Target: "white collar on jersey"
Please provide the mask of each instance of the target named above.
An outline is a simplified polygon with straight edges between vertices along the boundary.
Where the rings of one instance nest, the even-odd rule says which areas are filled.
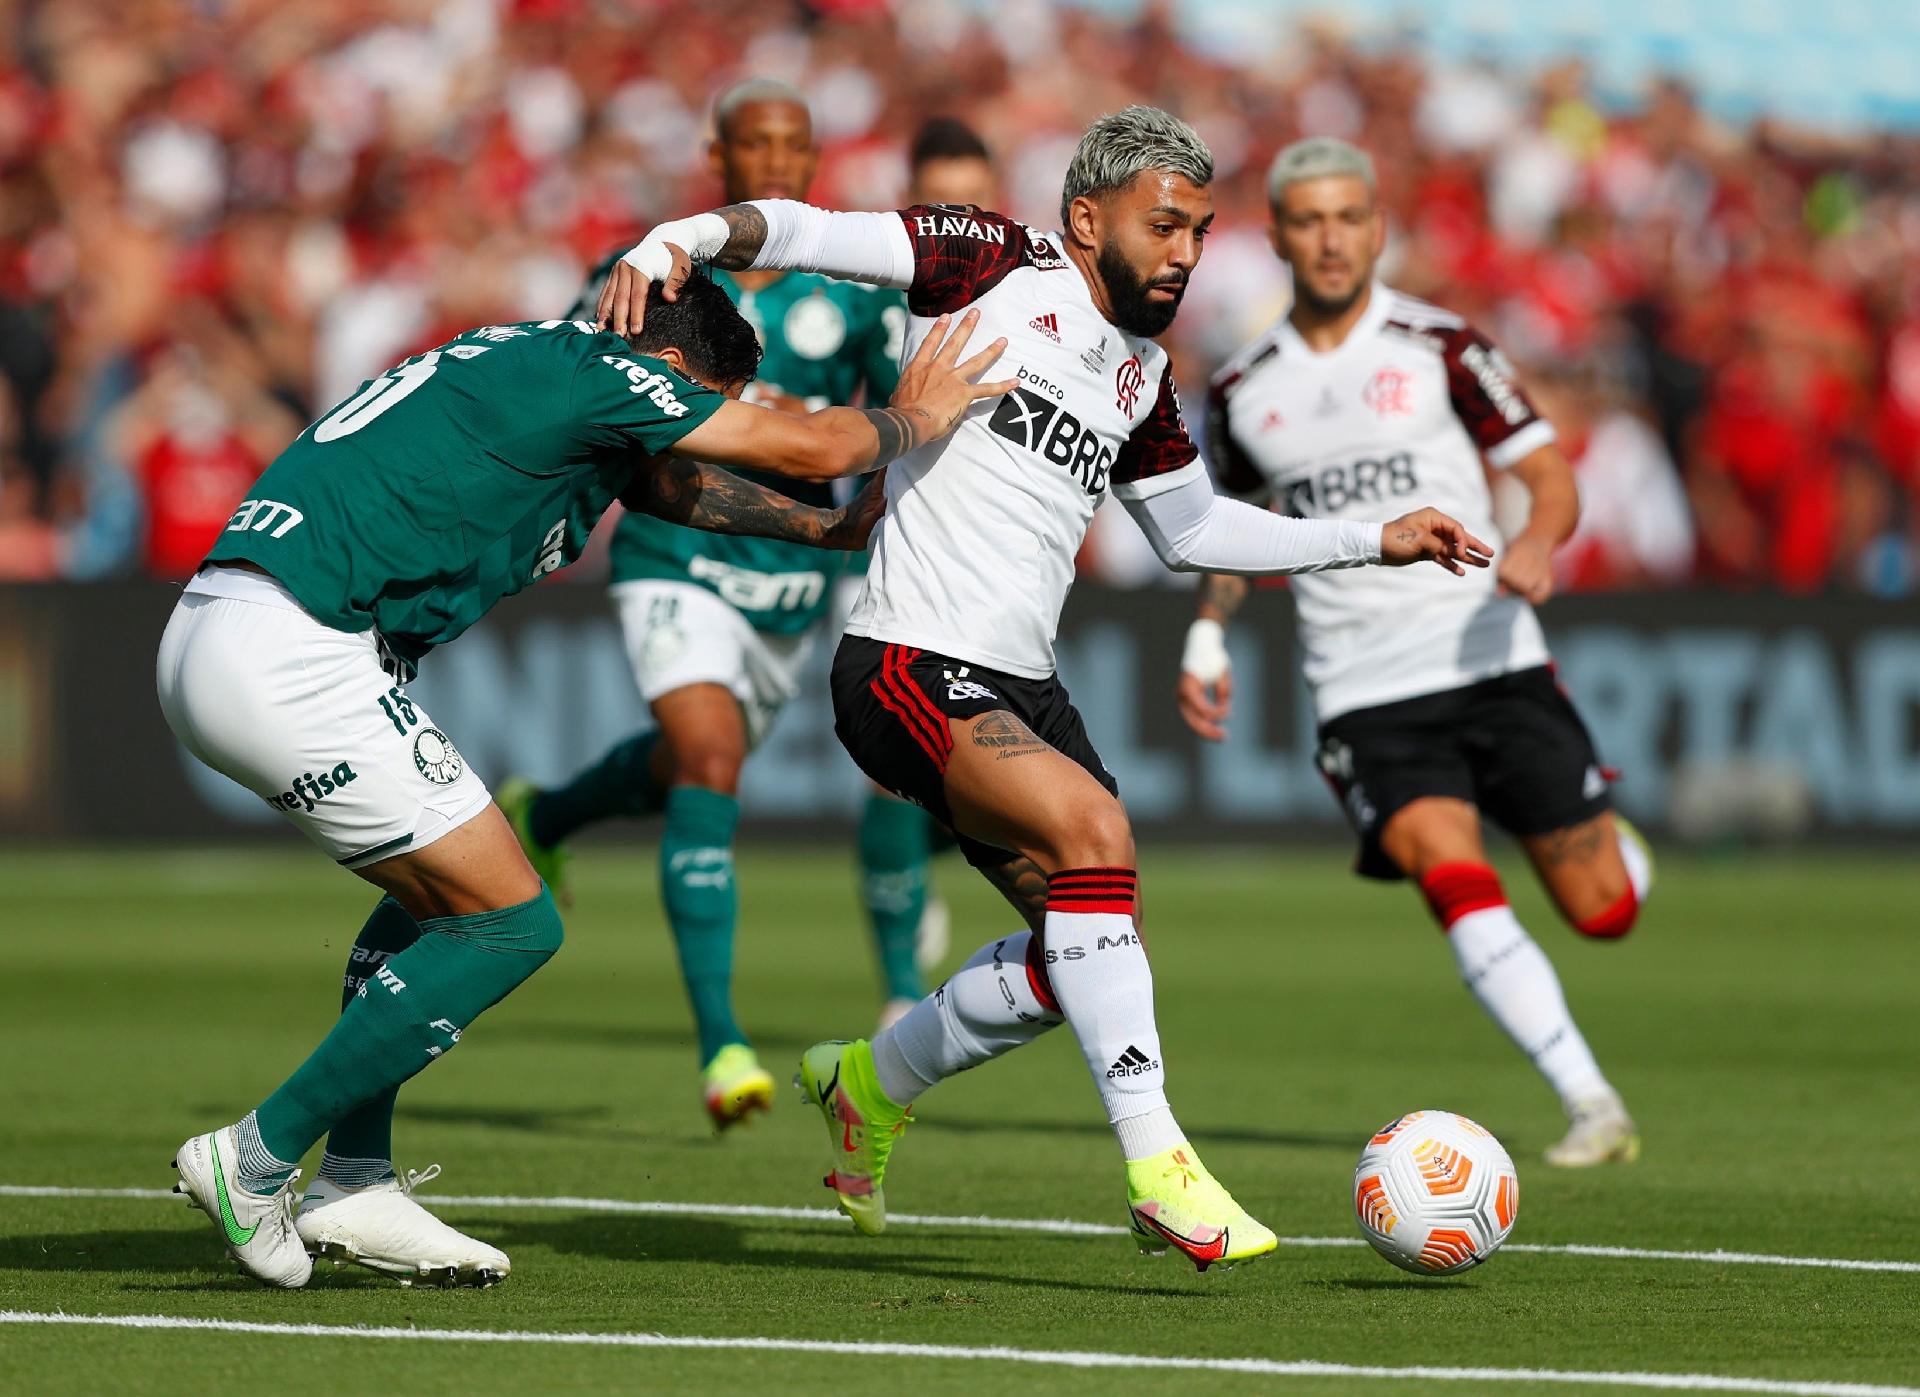
[[[1289,314],[1282,316],[1279,331],[1282,355],[1301,355],[1324,362],[1334,360],[1358,344],[1370,340],[1388,318],[1394,293],[1379,280],[1371,282],[1370,298],[1366,310],[1339,345],[1328,351],[1316,351],[1305,342],[1293,325]]]

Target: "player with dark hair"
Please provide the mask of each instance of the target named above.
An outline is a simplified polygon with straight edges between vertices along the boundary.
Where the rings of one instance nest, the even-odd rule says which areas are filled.
[[[661,898],[693,1015],[702,1099],[715,1129],[723,1131],[772,1105],[774,1085],[733,1011],[732,971],[739,898],[732,855],[742,768],[799,688],[800,672],[844,582],[863,555],[824,552],[778,540],[714,536],[652,516],[628,515],[613,529],[611,590],[638,690],[654,726],[617,742],[597,760],[552,789],[516,777],[503,785],[500,799],[533,865],[565,896],[566,840],[594,823],[618,816],[663,819],[658,857]],[[767,353],[747,400],[797,414],[831,404],[883,402],[894,386],[906,313],[898,292],[800,273],[716,270],[714,279],[737,304]],[[857,845],[860,891],[874,939],[883,987],[882,1022],[901,1013],[924,993],[920,963],[945,949],[940,916],[927,916],[931,821],[917,808],[876,793],[863,812]],[[804,197],[819,157],[802,94],[781,81],[756,77],[727,88],[715,101],[708,161],[730,199]],[[758,476],[759,482],[815,505],[831,504],[833,487]],[[592,272],[575,315],[588,316],[619,248]]]
[[[1477,541],[1446,515],[1423,509],[1383,525],[1289,520],[1216,496],[1183,425],[1166,352],[1152,340],[1171,325],[1211,222],[1212,155],[1189,126],[1161,110],[1134,106],[1096,121],[1081,140],[1062,189],[1063,233],[1045,233],[984,209],[919,206],[892,213],[830,213],[787,201],[752,201],[657,228],[616,267],[598,308],[605,324],[627,329],[647,282],[678,283],[693,263],[818,271],[906,290],[912,345],[944,314],[976,308],[984,332],[1004,335],[1017,387],[973,411],[949,444],[905,458],[891,475],[866,584],[833,665],[836,732],[864,772],[957,831],[964,855],[1019,908],[1028,928],[982,946],[943,987],[870,1041],[818,1043],[803,1056],[798,1081],[830,1133],[830,1188],[862,1231],[884,1227],[883,1173],[911,1102],[938,1082],[1070,1022],[1122,1149],[1132,1233],[1143,1250],[1177,1249],[1201,1268],[1267,1254],[1277,1242],[1207,1171],[1171,1112],[1138,909],[1132,830],[1115,788],[1054,668],[1052,640],[1092,511],[1111,489],[1171,568],[1264,574],[1433,560],[1452,572],[1487,561]]]
[[[972,128],[954,117],[933,117],[920,127],[909,148],[909,204],[997,207],[1000,201],[998,174],[989,148]]]
[[[1361,876],[1415,881],[1444,930],[1465,984],[1556,1090],[1572,1124],[1546,1160],[1569,1167],[1637,1157],[1638,1132],[1570,1014],[1554,967],[1514,916],[1481,842],[1481,814],[1516,836],[1563,915],[1586,937],[1615,940],[1630,931],[1651,881],[1647,853],[1609,811],[1608,779],[1578,713],[1556,683],[1534,607],[1552,594],[1551,552],[1574,530],[1579,506],[1571,467],[1496,348],[1461,318],[1373,280],[1385,233],[1370,157],[1342,140],[1302,140],[1279,153],[1269,177],[1274,247],[1293,272],[1293,310],[1230,360],[1211,385],[1208,441],[1225,490],[1299,518],[1364,518],[1389,501],[1431,497],[1481,533],[1495,529],[1484,462],[1525,485],[1533,505],[1527,525],[1507,542],[1497,573],[1438,588],[1416,573],[1303,577],[1293,588],[1320,730],[1319,763],[1359,836]],[[1249,590],[1241,577],[1205,577],[1177,691],[1182,714],[1200,736],[1221,739],[1232,685],[1222,630]]]
[[[186,588],[159,646],[156,687],[166,722],[191,754],[281,811],[330,856],[385,893],[354,942],[341,1016],[303,1065],[240,1121],[188,1139],[176,1153],[180,1192],[206,1213],[243,1270],[274,1286],[304,1286],[317,1253],[432,1283],[489,1285],[508,1274],[506,1255],[441,1223],[414,1200],[392,1164],[392,1113],[401,1084],[455,1046],[477,1017],[534,973],[561,945],[561,917],[485,786],[405,687],[424,654],[458,636],[502,599],[573,561],[611,501],[685,524],[844,549],[862,547],[878,507],[877,490],[846,511],[813,510],[700,461],[756,466],[808,481],[873,470],[951,430],[976,397],[1005,389],[970,384],[994,353],[955,363],[972,324],[923,342],[887,407],[789,416],[733,401],[758,368],[759,344],[723,292],[705,278],[690,281],[629,337],[570,320],[477,327],[378,376],[303,432],[264,472]],[[314,1186],[297,1202],[291,1186],[299,1159],[324,1135],[328,1144]]]

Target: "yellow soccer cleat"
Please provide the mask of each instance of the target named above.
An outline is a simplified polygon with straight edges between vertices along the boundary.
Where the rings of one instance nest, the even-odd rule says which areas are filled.
[[[1162,1255],[1170,1246],[1180,1251],[1203,1273],[1216,1264],[1223,1269],[1267,1255],[1277,1248],[1276,1234],[1248,1215],[1206,1169],[1189,1143],[1145,1159],[1127,1163],[1128,1198],[1134,1238],[1143,1254]]]
[[[775,1091],[775,1079],[761,1066],[751,1047],[736,1043],[723,1046],[703,1069],[705,1106],[718,1134],[747,1120],[755,1112],[765,1112],[771,1109]]]
[[[830,1169],[822,1183],[834,1191],[840,1208],[866,1235],[878,1235],[886,1225],[883,1178],[892,1147],[911,1119],[906,1108],[891,1101],[879,1086],[867,1040],[822,1042],[805,1051],[794,1081],[804,1100],[821,1111],[830,1139]]]
[[[572,856],[562,845],[545,846],[537,842],[531,832],[530,815],[532,803],[540,794],[540,788],[527,778],[513,777],[504,782],[496,797],[496,802],[505,815],[532,868],[545,883],[561,906],[570,908],[572,900],[567,869]]]

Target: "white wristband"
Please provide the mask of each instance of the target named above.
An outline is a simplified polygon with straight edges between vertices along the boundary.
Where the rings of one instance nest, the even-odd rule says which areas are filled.
[[[631,265],[651,282],[663,282],[671,272],[672,258],[666,244],[680,246],[696,264],[710,262],[725,245],[730,235],[730,227],[718,213],[708,212],[655,226],[639,244],[624,254],[622,260]]]
[[[1230,659],[1226,648],[1224,627],[1220,622],[1202,617],[1191,624],[1186,637],[1182,659],[1182,670],[1206,684],[1214,684],[1230,670]]]

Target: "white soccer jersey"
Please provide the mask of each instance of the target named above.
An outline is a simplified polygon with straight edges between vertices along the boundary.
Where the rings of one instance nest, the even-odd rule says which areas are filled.
[[[1375,284],[1367,311],[1339,347],[1323,354],[1311,350],[1285,318],[1242,350],[1215,376],[1209,392],[1208,443],[1222,489],[1243,497],[1268,496],[1281,512],[1306,518],[1355,519],[1389,517],[1420,506],[1435,506],[1498,547],[1483,460],[1504,469],[1555,437],[1520,389],[1503,355],[1457,315]],[[1293,580],[1307,676],[1321,722],[1346,712],[1449,689],[1548,662],[1546,643],[1532,609],[1519,598],[1499,596],[1493,569],[1469,571],[1463,579],[1431,566],[1304,574]]]
[[[893,462],[887,480],[887,513],[873,535],[869,575],[848,619],[846,633],[931,650],[1026,678],[1044,678],[1054,671],[1053,641],[1080,547],[1097,504],[1110,488],[1123,498],[1142,483],[1183,469],[1202,470],[1180,415],[1166,355],[1154,342],[1127,334],[1103,318],[1056,236],[975,208],[916,207],[900,213],[914,248],[906,352],[910,356],[938,316],[976,307],[982,314],[972,344],[1007,337],[1009,347],[988,375],[1019,380],[1013,392],[975,405],[954,434]]]

